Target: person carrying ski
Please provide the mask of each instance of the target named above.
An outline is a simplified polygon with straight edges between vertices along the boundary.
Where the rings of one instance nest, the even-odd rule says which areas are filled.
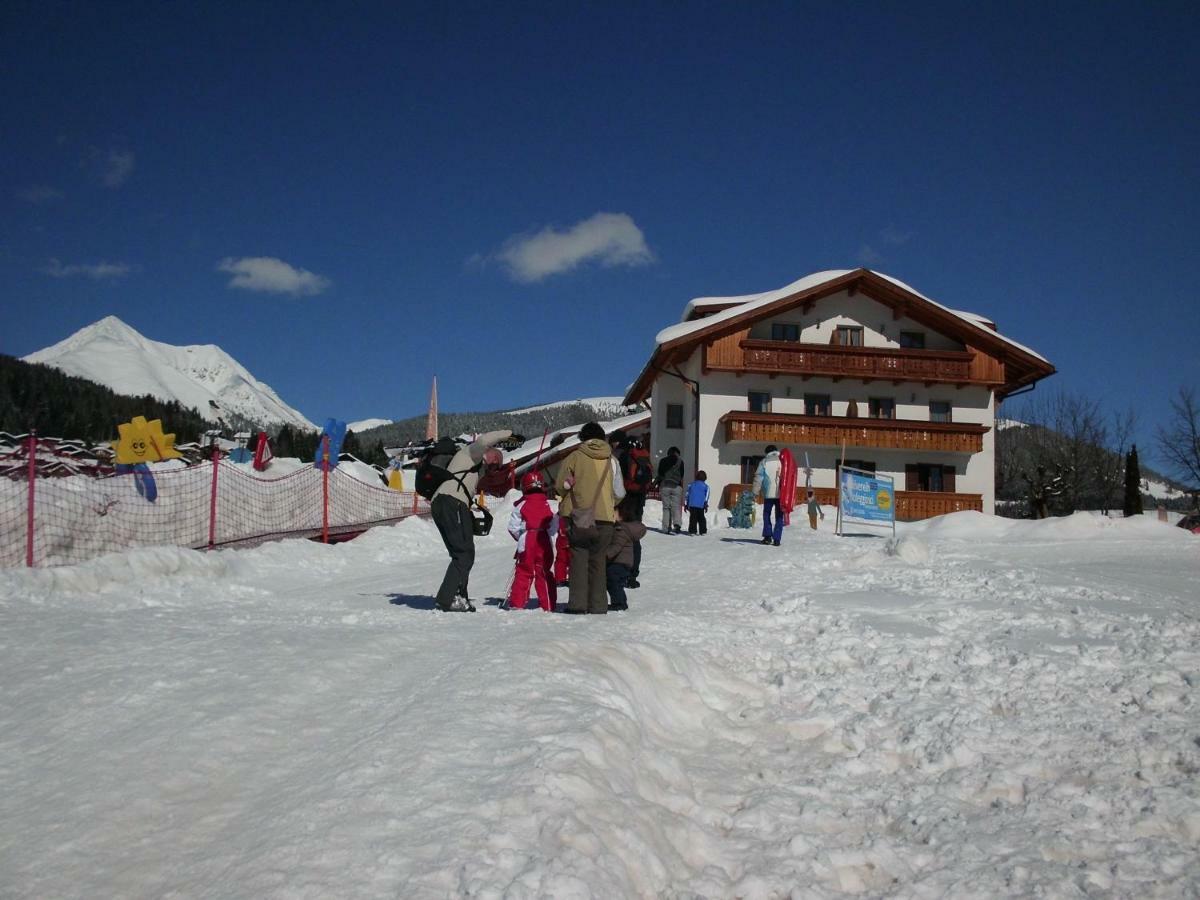
[[[763,497],[763,515],[762,544],[780,546],[783,528],[783,520],[779,505],[779,496],[781,467],[779,449],[774,445],[768,445],[765,449],[766,454],[756,472],[752,489],[755,495]]]
[[[474,517],[470,509],[482,468],[500,466],[503,454],[493,446],[513,433],[509,430],[498,430],[483,434],[474,441],[458,450],[445,467],[450,474],[435,490],[431,502],[431,515],[450,557],[450,562],[436,596],[437,607],[444,612],[472,612],[476,609],[467,597],[468,579],[475,560],[474,535]]]
[[[701,537],[706,534],[706,515],[708,508],[709,488],[706,482],[706,473],[702,469],[696,473],[695,479],[689,486],[686,493],[686,505],[689,512],[688,534],[694,535],[698,533]]]
[[[558,518],[550,507],[546,494],[546,483],[541,472],[530,471],[521,478],[522,499],[518,500],[510,515],[507,531],[517,540],[516,564],[512,586],[507,601],[508,608],[525,609],[531,585],[535,588],[541,610],[554,613],[556,602],[555,582],[552,567],[554,553],[552,541],[558,530]]]
[[[682,520],[683,482],[685,474],[684,463],[678,447],[670,447],[667,456],[662,459],[658,467],[657,477],[662,505],[662,531],[667,534],[679,533],[682,529]]]

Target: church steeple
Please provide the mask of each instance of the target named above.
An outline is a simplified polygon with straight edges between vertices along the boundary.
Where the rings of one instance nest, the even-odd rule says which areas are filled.
[[[437,381],[435,375],[433,379],[432,389],[427,420],[426,435],[426,439],[436,439],[438,436],[438,418],[437,395]]]

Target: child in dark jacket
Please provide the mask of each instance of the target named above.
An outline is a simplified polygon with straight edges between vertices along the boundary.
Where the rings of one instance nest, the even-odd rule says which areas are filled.
[[[688,534],[694,534],[706,535],[706,515],[708,508],[709,488],[706,482],[706,473],[701,470],[696,473],[695,480],[689,485],[686,495],[686,503],[689,513],[689,519]]]
[[[606,553],[607,558],[606,577],[610,610],[626,610],[628,606],[625,590],[634,562],[634,544],[644,538],[646,531],[645,525],[634,515],[632,503],[627,498],[619,503],[617,507],[618,520],[614,525],[613,535]]]

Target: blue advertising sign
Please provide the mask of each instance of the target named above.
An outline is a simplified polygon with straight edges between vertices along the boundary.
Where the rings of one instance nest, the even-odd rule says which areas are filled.
[[[878,476],[851,469],[841,468],[840,509],[842,515],[872,522],[894,523],[895,509],[895,498],[893,480],[887,476]]]

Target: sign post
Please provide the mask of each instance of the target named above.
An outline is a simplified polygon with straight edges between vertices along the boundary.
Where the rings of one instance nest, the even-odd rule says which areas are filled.
[[[894,479],[889,476],[879,475],[861,470],[840,466],[839,471],[839,494],[838,511],[835,532],[841,537],[844,533],[843,527],[846,520],[852,518],[856,523],[877,527],[886,527],[890,524],[893,536],[895,535],[895,502]]]

